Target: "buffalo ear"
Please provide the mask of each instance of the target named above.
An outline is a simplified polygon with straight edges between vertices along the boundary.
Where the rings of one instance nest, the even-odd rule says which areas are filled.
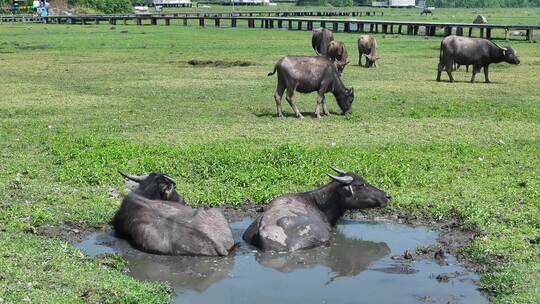
[[[349,90],[350,94],[353,95],[354,95],[354,89],[352,86]]]

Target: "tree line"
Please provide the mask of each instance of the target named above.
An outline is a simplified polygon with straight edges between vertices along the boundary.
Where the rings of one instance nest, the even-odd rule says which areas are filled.
[[[487,7],[540,7],[540,0],[427,0],[426,2],[427,6],[456,8]],[[372,0],[297,0],[296,5],[307,5],[324,6],[328,5],[340,7],[358,5],[371,5]],[[377,0],[381,2],[386,0]]]

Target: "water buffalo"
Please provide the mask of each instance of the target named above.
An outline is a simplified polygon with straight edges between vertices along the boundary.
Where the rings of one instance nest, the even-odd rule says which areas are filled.
[[[475,24],[487,24],[488,22],[486,18],[487,17],[485,17],[481,15],[477,15],[477,16],[473,21],[472,23]]]
[[[325,28],[321,28],[319,29],[313,30],[312,37],[312,46],[318,56],[326,56],[328,48],[330,42],[334,40],[333,33],[329,30]]]
[[[429,14],[433,16],[433,13],[435,9],[434,7],[424,7],[420,15],[424,15],[425,14],[427,16]]]
[[[376,60],[378,59],[377,54],[377,43],[375,38],[369,35],[361,35],[358,39],[358,44],[359,58],[358,65],[362,67],[362,57],[364,54],[366,58],[366,62],[364,67],[376,67]]]
[[[335,62],[337,68],[340,74],[342,73],[345,67],[349,62],[348,61],[348,55],[347,51],[343,42],[339,42],[334,40],[333,39],[328,46],[327,53],[327,58]]]
[[[286,99],[299,119],[303,117],[292,99],[295,91],[303,93],[318,92],[317,104],[315,114],[320,119],[320,108],[322,103],[324,115],[329,115],[324,94],[327,92],[332,92],[336,99],[339,106],[344,114],[352,112],[352,103],[354,99],[354,92],[353,88],[347,89],[342,82],[337,69],[334,63],[328,59],[320,56],[309,57],[307,56],[285,56],[278,61],[273,70],[268,76],[272,76],[277,72],[278,81],[276,91],[274,95],[278,117],[283,117],[281,109],[281,101],[283,93],[287,88],[287,94]]]
[[[124,198],[119,210],[115,214],[112,224],[117,235],[130,240],[135,247],[147,252],[168,255],[194,255],[207,256],[228,255],[234,244],[232,232],[223,214],[218,209],[196,209],[185,206],[184,202],[176,192],[176,182],[166,175],[158,173],[153,173],[145,177],[133,176],[121,173],[126,177],[138,183],[138,187]]]
[[[447,72],[451,82],[455,81],[452,75],[454,64],[463,65],[473,65],[471,83],[474,83],[476,74],[483,68],[485,76],[485,82],[489,83],[488,71],[490,63],[495,63],[506,62],[512,64],[519,64],[520,62],[513,48],[509,47],[503,48],[486,39],[478,38],[471,38],[451,35],[442,40],[440,50],[440,59],[438,67],[437,81],[440,81],[441,74],[444,69]]]
[[[161,200],[175,202],[185,205],[184,199],[176,192],[176,181],[171,177],[165,174],[153,173],[147,176],[136,176],[127,174],[121,171],[118,172],[128,181],[136,183],[130,187],[133,192],[151,200]]]
[[[347,173],[337,168],[333,168],[340,176],[327,175],[333,180],[328,184],[310,192],[287,194],[273,199],[270,204],[265,210],[248,228],[243,234],[243,238],[246,242],[259,248],[263,251],[287,252],[319,246],[329,242],[332,234],[332,228],[347,210],[354,210],[377,207],[384,207],[390,201],[390,196],[384,192],[367,183],[363,178],[353,173]]]

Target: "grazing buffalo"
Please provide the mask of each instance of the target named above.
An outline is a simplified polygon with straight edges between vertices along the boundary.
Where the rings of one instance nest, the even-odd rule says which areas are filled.
[[[157,173],[153,173],[144,177],[120,173],[127,178],[139,183],[138,187],[125,197],[112,222],[117,235],[130,240],[135,247],[147,252],[168,255],[178,255],[221,256],[228,255],[234,244],[232,232],[227,221],[220,211],[216,209],[195,209],[185,206],[184,202],[176,192],[176,182],[166,175]]]
[[[335,40],[334,39],[332,31],[329,30],[325,28],[321,28],[319,29],[313,30],[312,39],[312,46],[318,56],[326,56],[327,54],[328,47],[331,41]]]
[[[359,58],[358,65],[362,67],[362,56],[366,56],[366,62],[364,66],[368,68],[371,67],[376,67],[376,60],[378,59],[377,54],[377,43],[375,38],[369,35],[361,35],[358,39],[358,44]]]
[[[488,22],[486,18],[487,17],[485,17],[481,15],[477,15],[477,16],[473,21],[472,23],[475,24],[487,24]]]
[[[335,62],[337,68],[340,74],[342,73],[345,67],[349,62],[348,61],[348,55],[347,51],[343,42],[339,42],[334,40],[333,39],[328,46],[327,53],[327,58]]]
[[[309,192],[288,194],[275,198],[265,210],[248,228],[242,236],[245,241],[259,248],[263,251],[269,251],[286,252],[315,247],[328,243],[332,235],[332,228],[347,210],[354,210],[377,207],[384,207],[390,201],[390,196],[384,192],[367,183],[363,178],[352,173],[347,173],[339,169],[333,168],[340,176],[327,175],[332,179],[330,183],[318,189]]]
[[[434,7],[424,7],[420,15],[425,15],[427,16],[429,14],[433,16],[433,13],[435,9]]]
[[[334,63],[328,59],[320,56],[311,57],[305,56],[285,56],[278,61],[273,70],[268,76],[272,76],[277,72],[278,81],[276,91],[274,95],[278,117],[283,117],[281,106],[281,101],[283,93],[287,88],[287,94],[286,99],[299,119],[303,117],[292,99],[295,91],[303,93],[318,92],[317,104],[315,114],[320,119],[320,107],[323,106],[324,115],[329,115],[324,94],[327,92],[332,92],[336,99],[339,106],[344,114],[352,112],[352,103],[354,99],[354,92],[353,88],[347,89],[342,82],[337,69]]]
[[[452,75],[454,64],[463,65],[473,65],[471,83],[474,83],[476,74],[483,68],[485,76],[485,82],[489,83],[488,71],[490,63],[495,63],[506,62],[512,64],[519,64],[520,62],[514,50],[510,47],[503,48],[488,40],[480,38],[471,38],[451,35],[442,40],[440,50],[440,59],[438,67],[437,81],[440,81],[441,74],[444,69],[447,72],[451,82],[455,81]]]

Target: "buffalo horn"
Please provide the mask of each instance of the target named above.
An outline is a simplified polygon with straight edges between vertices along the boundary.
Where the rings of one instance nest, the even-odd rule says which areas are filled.
[[[140,176],[130,175],[126,173],[121,171],[122,170],[118,170],[118,174],[119,173],[126,178],[136,182],[139,183],[143,182],[148,176]]]
[[[164,177],[172,183],[176,185],[176,181],[171,177],[165,174],[163,174]]]
[[[349,185],[353,182],[353,178],[350,176],[342,176],[340,177],[334,176],[330,174],[326,173],[329,177],[335,181],[340,183],[341,184],[345,185]]]
[[[337,173],[341,174],[345,174],[348,173],[343,170],[331,165],[328,166]]]

